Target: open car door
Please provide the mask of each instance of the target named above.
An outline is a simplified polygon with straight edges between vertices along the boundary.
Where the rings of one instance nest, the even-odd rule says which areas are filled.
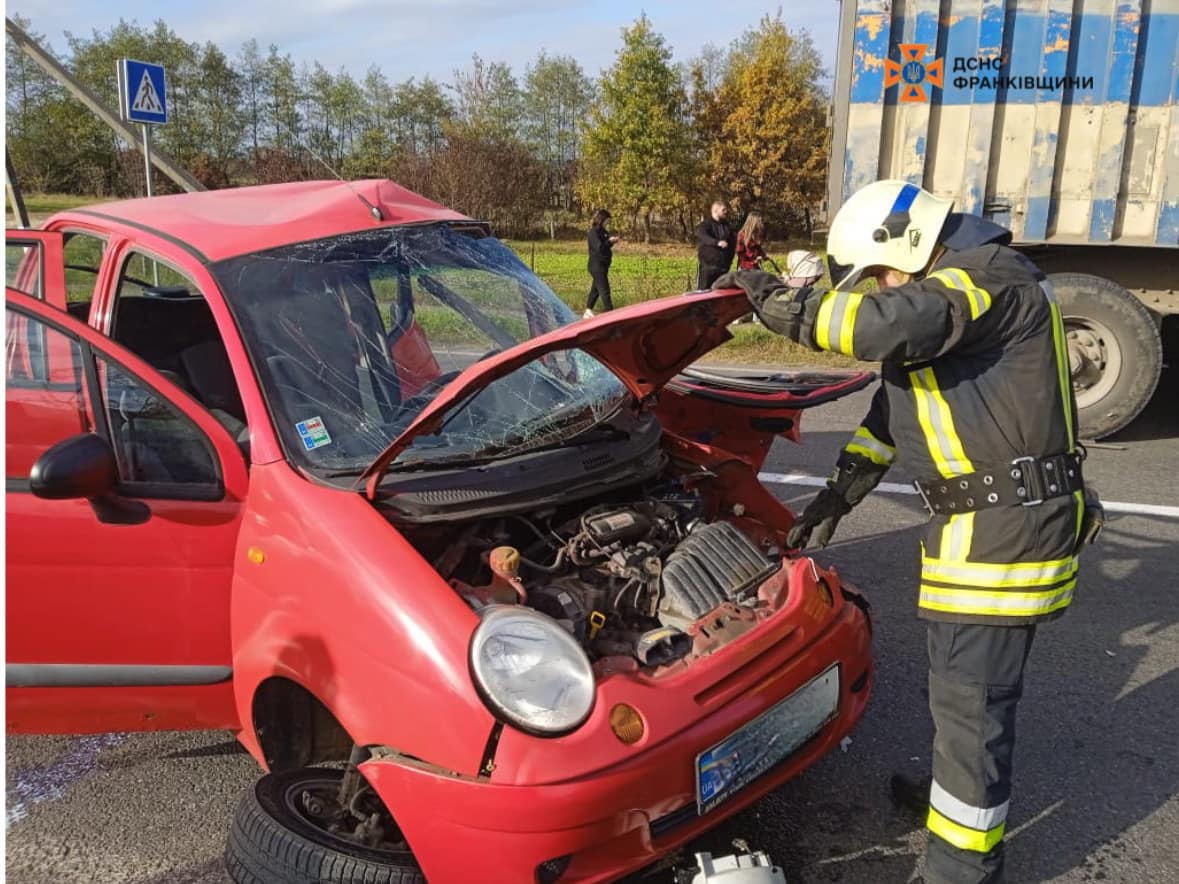
[[[661,392],[657,412],[663,426],[670,433],[724,450],[742,459],[755,470],[759,471],[767,456],[775,436],[781,435],[795,442],[800,442],[799,422],[803,410],[832,401],[865,388],[876,379],[873,371],[793,371],[759,374],[722,374],[700,369],[688,369],[667,383]]]
[[[62,733],[165,729],[236,728],[231,678],[230,591],[237,537],[249,476],[238,444],[211,413],[140,358],[58,308],[9,288],[6,295],[6,412],[9,429],[6,486],[6,722],[9,732]]]
[[[30,229],[15,229],[6,232],[6,287],[46,302],[60,309],[66,309],[66,289],[62,233]]]

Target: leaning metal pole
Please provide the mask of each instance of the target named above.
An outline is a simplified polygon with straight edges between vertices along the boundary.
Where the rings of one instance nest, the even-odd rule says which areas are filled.
[[[136,146],[140,140],[138,135],[115,114],[90,90],[76,79],[56,60],[11,19],[6,17],[6,31],[17,47],[27,55],[105,123],[128,144]],[[149,162],[187,191],[202,191],[207,189],[176,161],[157,149],[151,157]]]
[[[11,155],[5,150],[6,168],[6,187],[12,206],[14,215],[20,228],[30,228],[30,222]]]

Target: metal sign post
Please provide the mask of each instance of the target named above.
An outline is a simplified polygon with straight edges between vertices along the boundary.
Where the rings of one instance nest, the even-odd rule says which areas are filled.
[[[150,126],[146,124],[141,124],[143,139],[143,149],[145,164],[146,195],[149,197],[153,196],[152,181],[152,168],[150,142]]]
[[[163,66],[129,59],[120,59],[117,65],[117,75],[121,115],[128,121],[141,123],[145,166],[146,196],[153,196],[150,125],[167,123],[166,85],[165,70]]]

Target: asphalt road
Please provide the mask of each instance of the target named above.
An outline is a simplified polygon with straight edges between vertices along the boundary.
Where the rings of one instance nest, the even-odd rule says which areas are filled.
[[[1179,519],[1120,513],[1111,517],[1100,546],[1085,553],[1077,599],[1066,617],[1041,629],[1033,651],[1020,716],[1016,787],[1008,829],[1010,882],[1179,882]],[[793,883],[889,884],[906,881],[923,846],[922,823],[893,809],[886,795],[890,772],[927,770],[932,730],[927,711],[924,628],[915,617],[918,530],[924,519],[915,496],[876,492],[843,522],[832,546],[817,556],[868,592],[875,611],[878,681],[869,711],[848,746],[688,848],[729,854],[734,837],[771,853]],[[10,737],[7,741],[7,879],[14,884],[228,884],[219,856],[236,799],[259,773],[225,733],[166,734],[74,738]],[[1086,474],[1107,500],[1175,507],[1179,502],[1175,457],[1179,450],[1179,370],[1170,370],[1150,409],[1108,448],[1092,448]],[[804,446],[778,443],[765,470],[823,477],[868,405],[866,392],[810,412],[803,421]],[[791,504],[803,505],[815,488],[783,484],[772,487]],[[670,873],[660,870],[645,880],[671,881]]]

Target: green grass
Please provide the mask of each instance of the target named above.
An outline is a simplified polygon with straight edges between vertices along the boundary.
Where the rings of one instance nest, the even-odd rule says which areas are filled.
[[[35,226],[54,213],[75,207],[108,201],[109,198],[90,197],[65,194],[23,193],[26,210],[29,214],[31,223]],[[10,201],[6,201],[6,222],[10,227],[16,224],[16,218],[12,210]]]

